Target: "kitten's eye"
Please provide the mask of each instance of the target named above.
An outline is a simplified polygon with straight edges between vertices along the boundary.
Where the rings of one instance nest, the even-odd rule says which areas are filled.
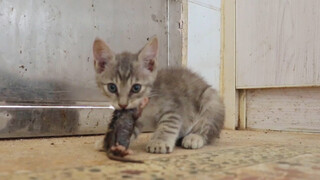
[[[140,92],[141,88],[141,85],[139,84],[134,84],[132,87],[131,91],[134,93],[136,93]]]
[[[107,83],[108,90],[112,93],[116,93],[117,91],[117,86],[114,84],[113,83],[109,83],[108,85]]]

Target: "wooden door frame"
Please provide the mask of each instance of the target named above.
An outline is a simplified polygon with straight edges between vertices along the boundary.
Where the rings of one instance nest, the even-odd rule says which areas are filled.
[[[182,7],[182,13],[181,18],[180,25],[179,25],[182,30],[182,60],[181,64],[186,67],[187,66],[188,56],[188,0],[182,0],[182,4],[181,9]]]
[[[221,95],[224,100],[226,113],[225,120],[225,128],[234,130],[239,128],[244,129],[246,128],[246,119],[245,115],[246,110],[246,106],[245,102],[246,96],[245,90],[237,90],[236,87],[236,0],[222,0],[221,3],[221,52],[220,91]]]

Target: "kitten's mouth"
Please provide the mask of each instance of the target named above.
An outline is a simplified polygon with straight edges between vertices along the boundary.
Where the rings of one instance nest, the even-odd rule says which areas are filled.
[[[125,110],[126,108],[115,107],[114,109],[117,110]]]
[[[118,105],[116,105],[115,104],[114,109],[119,110],[123,110],[130,109],[130,107],[129,106],[123,107],[122,105],[122,107]]]

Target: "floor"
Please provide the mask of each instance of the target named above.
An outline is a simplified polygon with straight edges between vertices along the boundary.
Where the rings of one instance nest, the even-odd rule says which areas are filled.
[[[156,180],[167,179],[243,179],[247,180],[260,179],[314,179],[320,176],[320,134],[311,134],[276,132],[267,131],[263,132],[251,131],[230,131],[224,130],[220,139],[213,144],[198,150],[189,150],[178,148],[171,154],[160,155],[156,154],[149,154],[144,151],[145,144],[151,134],[143,134],[136,142],[132,144],[132,149],[136,153],[130,158],[145,160],[145,164],[137,164],[116,162],[108,159],[103,152],[99,152],[94,149],[94,144],[96,140],[102,138],[102,136],[95,136],[39,139],[11,140],[6,140],[0,141],[0,179],[26,179],[30,180],[43,179],[137,179],[152,179]]]

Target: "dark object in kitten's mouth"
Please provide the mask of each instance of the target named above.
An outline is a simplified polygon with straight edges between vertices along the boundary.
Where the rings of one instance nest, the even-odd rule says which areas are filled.
[[[113,117],[109,125],[108,130],[104,139],[104,149],[106,150],[107,154],[108,157],[113,160],[125,162],[139,163],[143,163],[143,161],[125,158],[123,157],[131,153],[128,149],[130,142],[131,135],[133,134],[135,123],[139,116],[139,113],[137,109],[130,109],[126,110],[115,110],[113,113]]]

